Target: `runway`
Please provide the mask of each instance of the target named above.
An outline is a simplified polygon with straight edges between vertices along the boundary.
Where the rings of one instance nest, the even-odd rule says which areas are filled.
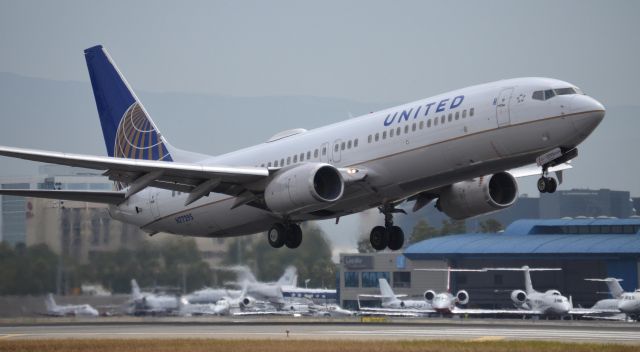
[[[567,322],[503,323],[487,322],[463,323],[383,324],[291,322],[262,322],[258,323],[229,321],[225,323],[197,324],[186,324],[166,322],[158,323],[109,323],[30,325],[0,327],[0,340],[27,339],[133,339],[148,338],[155,339],[164,338],[169,339],[184,338],[231,339],[310,339],[319,340],[330,339],[395,340],[450,339],[474,341],[503,340],[545,340],[565,342],[625,343],[640,344],[640,324],[616,324],[586,323],[574,324]]]

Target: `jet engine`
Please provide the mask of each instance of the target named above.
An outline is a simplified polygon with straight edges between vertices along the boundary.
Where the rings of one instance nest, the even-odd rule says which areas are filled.
[[[249,308],[255,306],[256,302],[256,300],[251,297],[244,297],[240,302],[240,306],[243,308]]]
[[[526,299],[527,299],[527,295],[524,291],[520,290],[514,290],[511,294],[511,298],[513,302],[520,304],[525,303]]]
[[[469,296],[468,292],[464,290],[459,290],[456,295],[457,303],[461,304],[462,305],[466,305],[469,301]]]
[[[436,295],[436,293],[432,290],[428,290],[424,292],[424,297],[427,302],[432,302]]]
[[[487,213],[505,208],[513,205],[517,198],[518,192],[518,187],[515,178],[510,174],[506,172],[501,172],[495,174],[481,177],[468,181],[459,182],[446,187],[444,191],[440,194],[436,207],[450,217],[459,220]]]
[[[338,169],[331,165],[323,163],[306,163],[287,169],[283,169],[277,172],[267,185],[264,194],[266,204],[268,208],[277,213],[284,214],[290,214],[310,206],[314,206],[325,203],[329,204],[338,200],[342,197],[344,189],[344,182]]]

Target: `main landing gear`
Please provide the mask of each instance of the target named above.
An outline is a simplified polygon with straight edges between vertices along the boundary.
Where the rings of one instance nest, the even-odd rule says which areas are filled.
[[[269,244],[274,248],[280,248],[285,245],[289,248],[293,249],[299,247],[302,241],[302,231],[299,225],[292,223],[285,224],[279,223],[275,223],[272,227],[268,232],[267,237]]]
[[[373,228],[370,234],[370,240],[372,247],[376,250],[383,250],[386,248],[393,250],[397,250],[401,249],[404,243],[404,234],[401,228],[393,225],[393,213],[406,213],[401,209],[397,209],[391,205],[385,205],[379,208],[381,212],[385,215],[385,226],[377,226]]]
[[[557,182],[553,177],[549,177],[545,176],[543,172],[543,176],[538,179],[537,183],[537,187],[540,193],[553,193],[556,191],[557,187]]]

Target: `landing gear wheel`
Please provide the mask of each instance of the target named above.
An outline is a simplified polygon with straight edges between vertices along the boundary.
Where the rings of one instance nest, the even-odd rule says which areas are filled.
[[[400,227],[396,226],[391,226],[388,230],[389,237],[388,246],[389,249],[395,251],[401,249],[404,243],[404,235],[403,231]]]
[[[295,224],[292,224],[287,228],[285,242],[286,247],[291,248],[289,249],[294,249],[299,247],[302,241],[302,231],[299,225]]]
[[[549,178],[547,179],[546,190],[545,188],[546,193],[553,193],[556,191],[557,187],[557,183],[555,179],[553,178]]]
[[[384,226],[377,226],[372,229],[370,236],[370,241],[373,248],[378,251],[382,250],[386,248],[389,242],[389,234]]]
[[[268,231],[267,238],[270,245],[274,248],[281,248],[285,244],[286,236],[286,229],[283,224],[278,223],[273,225],[271,229]]]
[[[545,193],[547,192],[547,188],[548,178],[544,177],[540,177],[537,182],[537,187],[540,193]]]

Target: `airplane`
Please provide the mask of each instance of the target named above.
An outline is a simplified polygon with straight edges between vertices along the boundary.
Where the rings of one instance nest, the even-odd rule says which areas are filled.
[[[619,283],[623,279],[609,278],[603,279],[584,279],[588,281],[594,281],[605,282],[607,285],[612,298],[600,300],[594,304],[593,309],[611,310],[615,312],[617,310],[625,314],[626,319],[638,320],[640,317],[640,290],[637,289],[633,292],[625,292]]]
[[[179,300],[177,296],[169,295],[161,295],[149,292],[141,292],[136,280],[132,278],[131,283],[132,290],[131,297],[131,304],[129,313],[135,315],[145,315],[149,314],[153,315],[160,314],[171,314],[179,310]]]
[[[589,136],[606,115],[604,106],[571,83],[549,78],[515,78],[467,87],[311,130],[293,129],[277,133],[263,143],[218,156],[205,155],[175,148],[159,130],[105,48],[99,44],[84,51],[108,156],[82,155],[0,146],[0,155],[34,161],[100,170],[115,183],[115,191],[0,190],[0,194],[105,203],[112,218],[138,227],[152,235],[161,232],[188,236],[225,237],[267,232],[267,240],[272,247],[298,248],[302,240],[301,221],[334,219],[377,207],[384,216],[384,226],[375,226],[370,233],[371,245],[377,250],[402,248],[405,236],[402,229],[393,223],[394,214],[406,212],[397,206],[406,201],[414,202],[413,212],[437,199],[436,208],[455,219],[463,219],[507,208],[517,200],[518,187],[515,178],[542,174],[536,183],[540,192],[554,193],[570,160],[578,156],[577,146]],[[554,171],[558,180],[548,175]]]
[[[91,306],[87,304],[77,305],[60,305],[56,304],[52,294],[50,292],[46,297],[45,301],[46,311],[47,309],[46,315],[61,317],[66,316],[91,317],[96,317],[100,315],[97,310]]]
[[[399,309],[417,309],[415,310],[431,309],[431,304],[424,300],[401,300],[398,298],[406,297],[406,295],[398,295],[394,293],[386,278],[379,278],[379,283],[380,295],[371,295],[363,294],[358,296],[365,297],[380,298],[382,308]]]
[[[214,304],[222,299],[226,297],[232,296],[236,296],[240,295],[241,291],[240,290],[236,290],[220,288],[215,288],[205,287],[205,288],[198,290],[184,296],[182,297],[190,304]]]

